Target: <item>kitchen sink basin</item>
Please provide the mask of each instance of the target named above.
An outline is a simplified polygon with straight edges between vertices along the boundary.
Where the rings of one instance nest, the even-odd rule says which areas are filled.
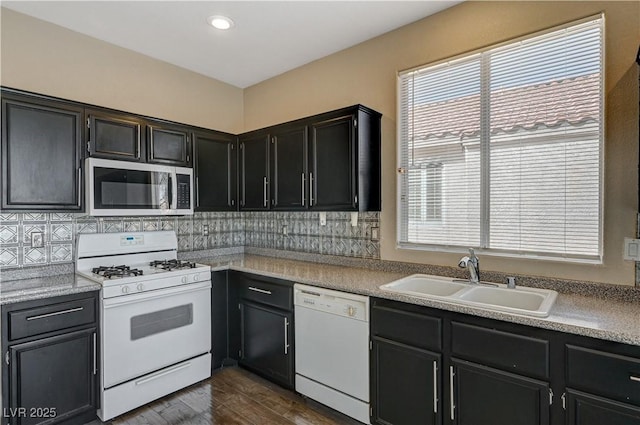
[[[454,279],[436,276],[420,274],[416,274],[381,286],[381,289],[410,295],[419,296],[448,297],[464,289],[468,288],[468,285],[454,282]]]
[[[382,290],[425,298],[482,308],[489,310],[500,311],[536,317],[547,317],[557,298],[557,291],[543,289],[518,287],[510,290],[506,285],[496,284],[489,286],[462,283],[457,279],[421,274],[415,274],[387,284],[380,286]]]
[[[548,316],[550,310],[556,300],[557,294],[555,291],[532,288],[526,288],[508,289],[504,287],[490,287],[478,286],[469,289],[458,296],[461,301],[484,306],[503,311],[542,317]]]

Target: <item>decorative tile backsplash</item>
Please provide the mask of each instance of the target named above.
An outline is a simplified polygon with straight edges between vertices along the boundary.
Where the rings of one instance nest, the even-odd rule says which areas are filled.
[[[76,235],[83,233],[174,230],[178,236],[178,248],[180,252],[232,247],[245,246],[354,257],[379,259],[379,242],[372,240],[372,228],[379,228],[379,213],[358,213],[358,226],[351,226],[350,213],[340,212],[328,212],[326,226],[320,226],[318,212],[211,212],[182,217],[90,217],[82,214],[60,213],[0,213],[0,268],[6,269],[20,267],[49,265],[72,262],[74,258],[74,242]],[[31,247],[31,232],[42,232],[44,236],[44,248]]]
[[[245,246],[332,255],[380,259],[380,249],[379,240],[372,240],[372,228],[379,228],[379,212],[358,213],[358,222],[356,226],[352,226],[349,212],[326,212],[326,225],[320,225],[319,212],[247,212],[245,216]]]

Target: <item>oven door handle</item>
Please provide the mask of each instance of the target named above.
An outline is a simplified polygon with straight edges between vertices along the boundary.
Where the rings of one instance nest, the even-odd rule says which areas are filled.
[[[103,305],[105,309],[109,309],[150,300],[160,299],[161,298],[172,297],[178,294],[183,294],[196,292],[211,288],[211,281],[205,281],[187,285],[182,285],[161,290],[145,292],[141,293],[114,297],[115,298],[107,298],[103,300]]]

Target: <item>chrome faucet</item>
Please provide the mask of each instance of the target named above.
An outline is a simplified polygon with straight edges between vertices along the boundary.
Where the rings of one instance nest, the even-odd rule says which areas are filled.
[[[469,283],[474,284],[480,284],[480,273],[479,260],[474,251],[473,248],[469,248],[469,255],[462,258],[459,262],[458,266],[462,268],[467,268],[470,274]]]

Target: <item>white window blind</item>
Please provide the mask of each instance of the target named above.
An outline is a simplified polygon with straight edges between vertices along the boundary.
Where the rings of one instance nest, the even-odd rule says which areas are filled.
[[[601,16],[495,47],[458,59],[401,73],[399,77],[399,166],[398,241],[401,246],[426,247],[476,247],[509,254],[559,257],[573,259],[601,260],[601,195],[603,138],[603,21]]]

